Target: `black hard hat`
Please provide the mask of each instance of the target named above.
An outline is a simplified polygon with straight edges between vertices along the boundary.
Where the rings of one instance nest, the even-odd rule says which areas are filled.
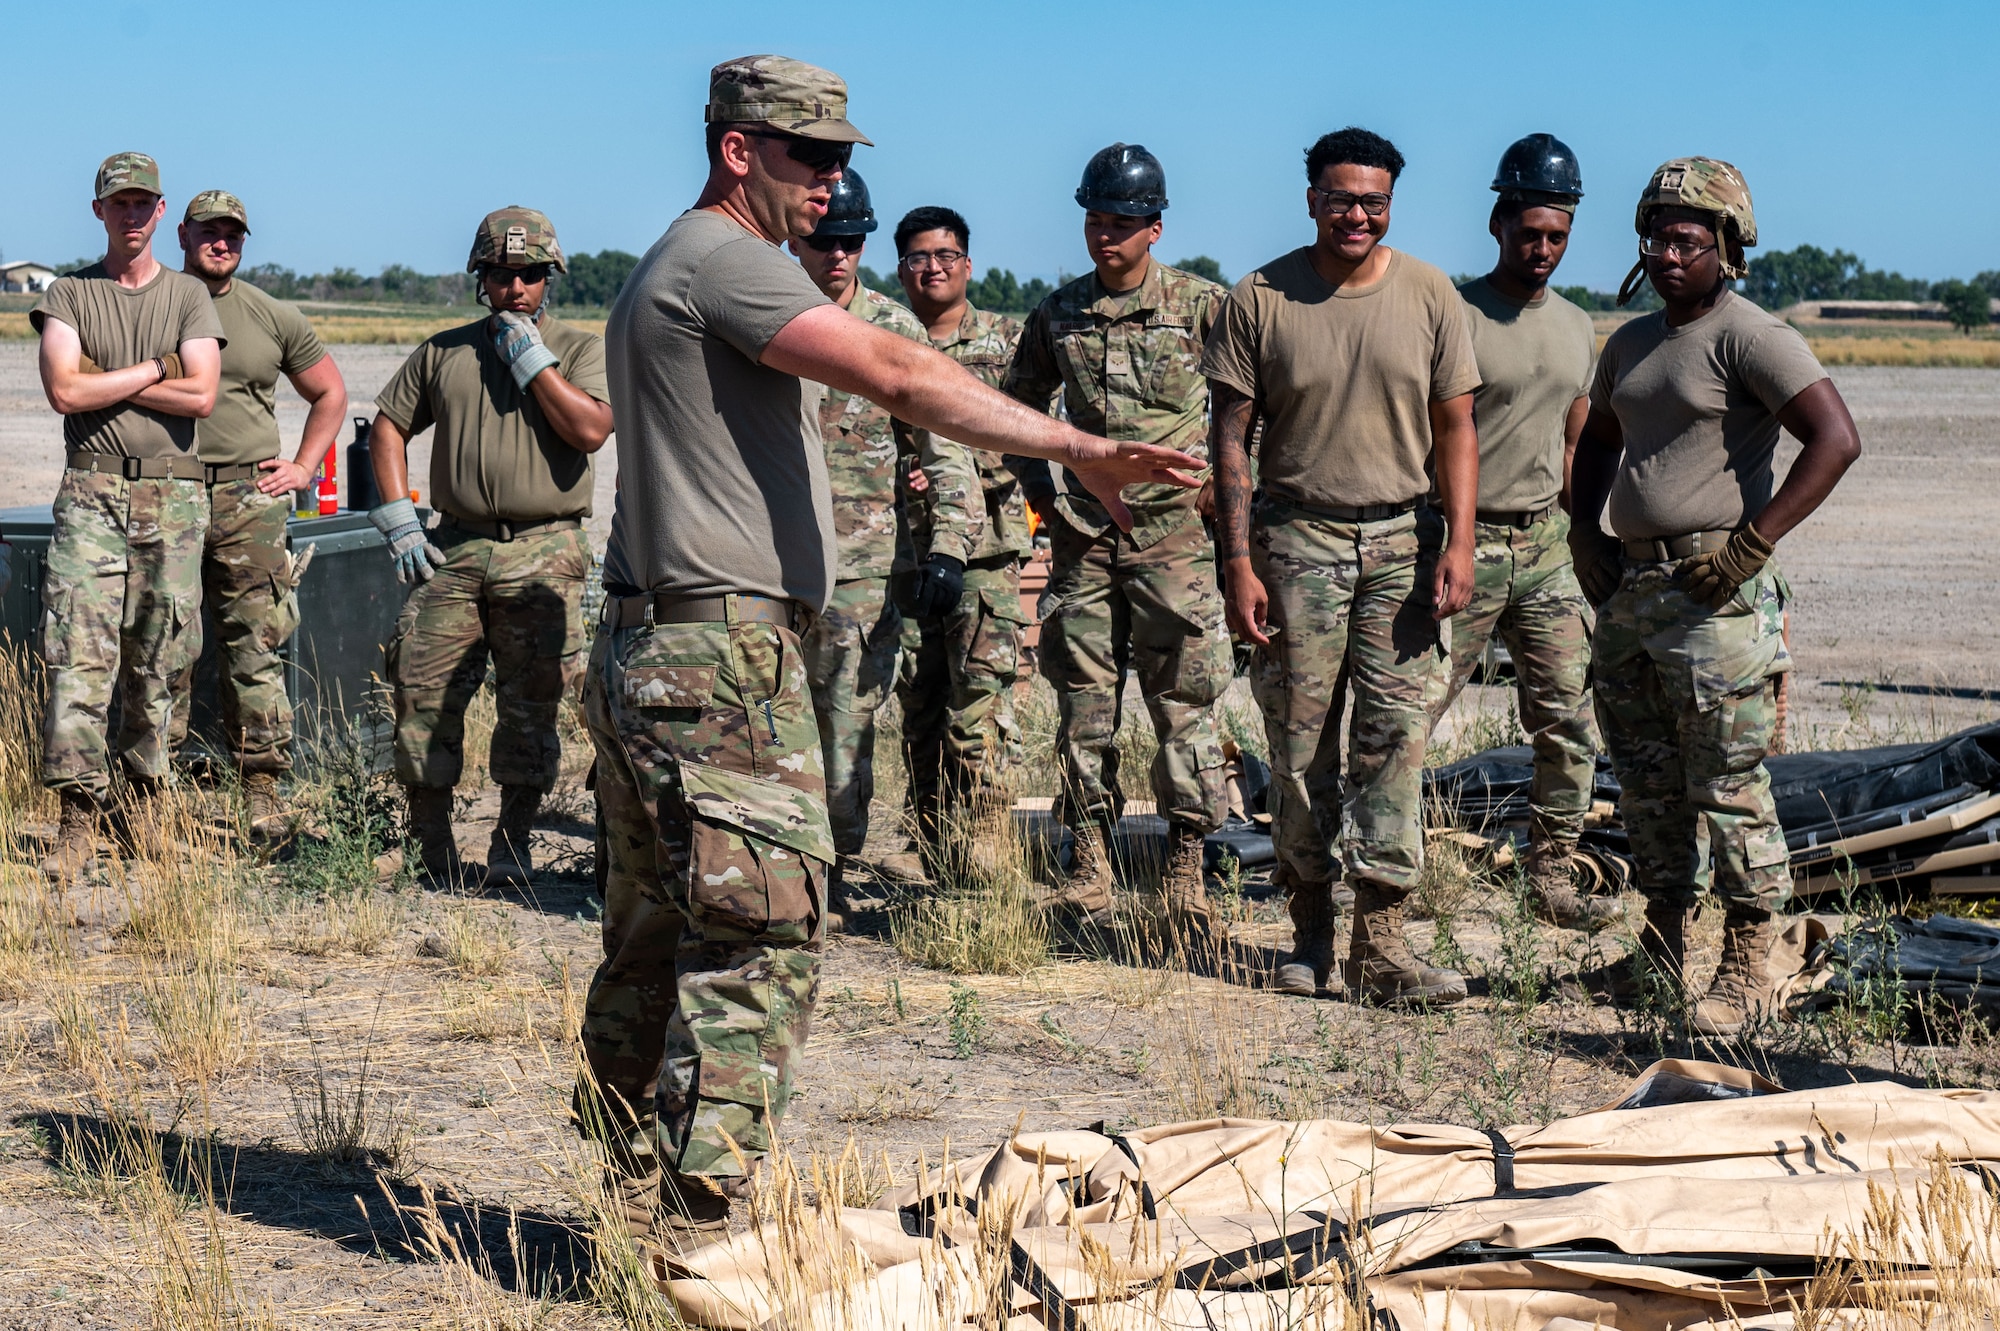
[[[1141,217],[1161,212],[1168,207],[1163,168],[1157,158],[1141,145],[1115,143],[1094,155],[1087,164],[1075,196],[1076,203],[1088,210]]]
[[[827,212],[816,225],[813,234],[850,236],[865,235],[877,231],[878,225],[867,186],[860,174],[851,167],[846,167],[833,186]]]
[[[1517,140],[1504,151],[1491,189],[1504,194],[1550,194],[1579,199],[1584,197],[1580,173],[1575,154],[1567,145],[1548,133],[1534,133]]]

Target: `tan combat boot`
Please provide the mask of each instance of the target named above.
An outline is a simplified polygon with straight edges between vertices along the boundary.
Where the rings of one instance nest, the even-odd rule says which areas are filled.
[[[1072,866],[1065,886],[1048,900],[1047,905],[1053,909],[1073,914],[1080,924],[1109,929],[1115,922],[1114,896],[1115,879],[1107,852],[1102,828],[1093,820],[1073,829],[1074,843]]]
[[[1644,922],[1633,950],[1620,963],[1580,979],[1581,987],[1593,1002],[1632,1009],[1645,1001],[1674,1003],[1681,995],[1684,978],[1688,907],[1656,896],[1647,897]]]
[[[1184,945],[1214,936],[1214,921],[1205,886],[1206,869],[1203,832],[1176,824],[1169,828],[1169,858],[1162,881],[1162,896],[1171,935],[1175,942]]]
[[[539,787],[503,786],[498,819],[490,839],[486,872],[481,885],[486,888],[527,886],[532,879],[531,828],[545,793]]]
[[[1274,973],[1272,987],[1276,992],[1307,997],[1340,995],[1344,986],[1334,969],[1336,910],[1331,883],[1311,883],[1289,880],[1288,872],[1280,870],[1287,877],[1288,909],[1294,928],[1293,949]]]
[[[1404,935],[1404,904],[1408,891],[1367,879],[1355,882],[1356,904],[1348,964],[1347,985],[1357,997],[1380,1003],[1451,1004],[1465,999],[1468,991],[1464,976],[1453,970],[1425,966],[1416,959]]]
[[[1537,840],[1528,852],[1526,885],[1538,917],[1555,926],[1593,933],[1610,926],[1624,916],[1618,901],[1598,896],[1584,896],[1577,891],[1573,860],[1573,847],[1562,842]]]
[[[963,837],[964,864],[974,874],[991,882],[1003,879],[1020,865],[1020,850],[1012,823],[1011,800],[1000,790],[982,789],[974,792],[966,806],[960,833]]]
[[[100,822],[100,811],[95,799],[84,790],[64,789],[59,792],[60,810],[56,832],[48,853],[40,865],[42,873],[60,884],[82,875],[96,860],[98,853],[97,840]]]
[[[660,1190],[660,1221],[668,1230],[688,1233],[726,1230],[732,1201],[748,1195],[752,1181],[741,1177],[714,1177],[681,1173],[674,1170],[665,1170]]]
[[[913,886],[927,885],[930,880],[924,857],[915,839],[910,837],[901,848],[877,859],[871,866],[875,873],[890,882]]]
[[[453,794],[451,788],[406,787],[407,809],[407,839],[417,850],[419,876],[429,887],[456,891],[462,885],[463,870],[451,821]]]
[[[251,843],[264,846],[277,844],[289,838],[294,830],[293,820],[280,804],[278,779],[275,773],[259,771],[244,774],[243,793]]]
[[[1778,930],[1775,912],[1731,904],[1725,913],[1723,950],[1718,969],[1706,995],[1695,1006],[1691,1021],[1695,1030],[1705,1035],[1731,1037],[1739,1035],[1746,1025],[1758,1022],[1774,1011],[1776,985],[1768,964]]]

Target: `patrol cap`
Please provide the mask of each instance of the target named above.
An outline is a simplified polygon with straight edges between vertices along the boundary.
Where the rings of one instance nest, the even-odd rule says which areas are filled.
[[[566,263],[553,226],[544,213],[518,205],[510,205],[487,214],[476,231],[466,267],[468,273],[476,272],[481,265],[523,267],[540,263],[551,263],[558,273],[567,273]]]
[[[155,160],[146,154],[135,152],[121,152],[109,156],[101,163],[96,176],[95,199],[101,201],[122,190],[139,189],[156,195],[163,195],[158,165]]]
[[[827,210],[814,228],[813,235],[838,236],[860,236],[875,232],[879,224],[873,209],[869,190],[861,174],[850,166],[844,169],[840,178],[833,184]]]
[[[740,57],[717,65],[711,71],[709,100],[703,117],[708,124],[763,123],[778,131],[801,137],[874,146],[847,118],[847,87],[843,79],[829,71],[778,54]]]
[[[223,190],[207,190],[196,194],[189,202],[183,220],[187,222],[198,222],[224,218],[232,218],[242,224],[245,235],[250,233],[245,207],[237,196]]]

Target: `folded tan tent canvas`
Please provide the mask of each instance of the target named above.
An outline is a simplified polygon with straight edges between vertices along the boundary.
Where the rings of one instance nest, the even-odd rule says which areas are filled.
[[[2000,1094],[1873,1083],[1788,1093],[1739,1069],[1674,1060],[1653,1065],[1617,1103],[1548,1124],[1489,1131],[1446,1125],[1205,1120],[1111,1136],[1097,1131],[1021,1132],[997,1148],[935,1170],[865,1209],[806,1203],[791,1180],[765,1191],[753,1229],[662,1264],[662,1287],[683,1319],[701,1326],[935,1331],[963,1326],[1102,1331],[1131,1327],[1244,1331],[1317,1326],[1347,1331],[1679,1331],[1683,1328],[1926,1325],[1943,1309],[1957,1326],[2000,1307],[2000,1213],[1991,1196],[2000,1171]]]

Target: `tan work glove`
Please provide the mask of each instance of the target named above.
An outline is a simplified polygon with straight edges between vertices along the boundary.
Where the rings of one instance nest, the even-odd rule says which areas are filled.
[[[1568,539],[1576,578],[1586,598],[1594,608],[1603,605],[1617,589],[1622,577],[1622,544],[1595,524],[1572,524]]]
[[[1721,550],[1692,556],[1680,565],[1675,575],[1678,584],[1689,597],[1713,610],[1719,610],[1764,567],[1776,549],[1755,530],[1754,524],[1747,522],[1734,532]]]
[[[160,358],[166,366],[166,380],[172,380],[185,377],[183,366],[177,351],[169,351]]]
[[[91,358],[86,354],[79,353],[79,372],[89,374],[103,373],[102,368]]]

